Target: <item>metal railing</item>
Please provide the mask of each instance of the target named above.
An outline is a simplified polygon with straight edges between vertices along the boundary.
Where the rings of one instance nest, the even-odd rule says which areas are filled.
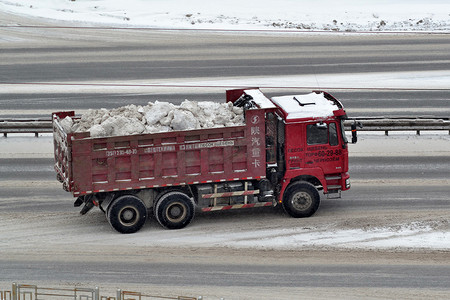
[[[358,122],[362,124],[362,128],[356,129],[359,131],[384,131],[386,136],[391,131],[415,131],[417,135],[420,135],[421,131],[448,131],[450,135],[450,122],[449,118],[425,117],[424,118],[418,117],[413,118],[403,117],[358,117],[345,121],[346,130],[351,130],[351,124],[354,122]]]
[[[52,121],[49,117],[48,119],[0,119],[0,133],[3,133],[4,138],[10,133],[34,133],[37,138],[40,133],[49,133],[53,132],[52,125]]]
[[[357,117],[345,121],[345,126],[347,131],[351,131],[350,126],[355,121],[360,123],[364,126],[357,131],[384,131],[387,136],[392,131],[414,131],[418,136],[423,131],[448,131],[450,135],[450,122],[449,118],[440,118],[434,117],[418,118],[396,117]],[[49,133],[53,132],[51,119],[0,119],[0,131],[5,138],[10,133],[34,133],[37,138],[40,133]]]
[[[179,296],[175,297],[168,297],[151,295],[143,294],[139,292],[126,291],[122,291],[121,289],[117,290],[117,298],[112,298],[110,299],[113,300],[141,300],[160,299],[164,299],[185,300],[198,300],[202,299],[202,297],[198,298],[194,297]]]
[[[98,287],[92,288],[59,288],[39,287],[36,285],[21,284],[13,283],[11,291],[4,291],[0,290],[0,300],[64,300],[68,299],[75,300],[156,300],[160,299],[187,300],[200,300],[204,297],[198,297],[177,296],[173,297],[169,296],[151,295],[138,292],[128,291],[124,291],[120,289],[116,290],[116,296],[102,296]]]

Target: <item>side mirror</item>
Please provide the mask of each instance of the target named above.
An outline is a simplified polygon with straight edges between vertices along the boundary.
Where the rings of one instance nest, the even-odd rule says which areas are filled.
[[[363,127],[361,123],[359,122],[353,121],[355,122],[351,125],[352,137],[352,144],[358,143],[357,142],[357,127],[361,128]]]

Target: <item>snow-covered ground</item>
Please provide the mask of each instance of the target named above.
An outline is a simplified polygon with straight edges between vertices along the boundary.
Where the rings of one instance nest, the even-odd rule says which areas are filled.
[[[198,29],[251,30],[264,30],[359,31],[450,31],[450,2],[446,0],[398,0],[394,1],[384,0],[343,0],[339,1],[329,0],[310,1],[306,0],[231,0],[227,1],[181,0],[75,0],[0,0],[0,10],[21,14],[67,21],[80,21],[88,24],[99,23],[107,25],[150,27],[159,28]]]

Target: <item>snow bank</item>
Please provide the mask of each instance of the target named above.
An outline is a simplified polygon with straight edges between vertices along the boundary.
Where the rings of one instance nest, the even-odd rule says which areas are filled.
[[[68,21],[77,21],[89,23],[117,24],[123,26],[146,26],[158,28],[213,29],[253,29],[264,30],[268,29],[289,30],[363,31],[450,31],[449,9],[450,5],[446,0],[413,1],[409,0],[384,1],[366,0],[343,0],[339,1],[327,0],[312,1],[304,0],[240,0],[214,1],[192,0],[188,1],[178,0],[127,0],[95,0],[0,0],[0,10],[39,17]]]
[[[82,115],[80,119],[74,119],[67,117],[59,122],[66,133],[81,132],[90,132],[91,137],[101,137],[163,132],[231,126],[238,126],[244,124],[243,108],[234,107],[232,103],[200,102],[186,100],[178,106],[167,102],[154,101],[154,103],[150,102],[145,106],[129,105],[110,110],[105,109],[91,110]]]

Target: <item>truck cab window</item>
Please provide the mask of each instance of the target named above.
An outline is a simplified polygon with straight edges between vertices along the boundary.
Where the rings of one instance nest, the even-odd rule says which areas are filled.
[[[331,146],[335,146],[339,144],[338,136],[337,132],[336,125],[335,123],[330,123],[329,126],[329,142]]]
[[[317,124],[310,124],[312,125],[307,125],[307,144],[310,145],[320,144],[324,144],[328,143],[328,131],[326,126],[317,126]]]
[[[338,136],[337,132],[336,123],[330,123],[322,126],[316,125],[318,124],[307,125],[307,145],[324,144],[330,144],[331,146],[335,146],[339,144]]]

